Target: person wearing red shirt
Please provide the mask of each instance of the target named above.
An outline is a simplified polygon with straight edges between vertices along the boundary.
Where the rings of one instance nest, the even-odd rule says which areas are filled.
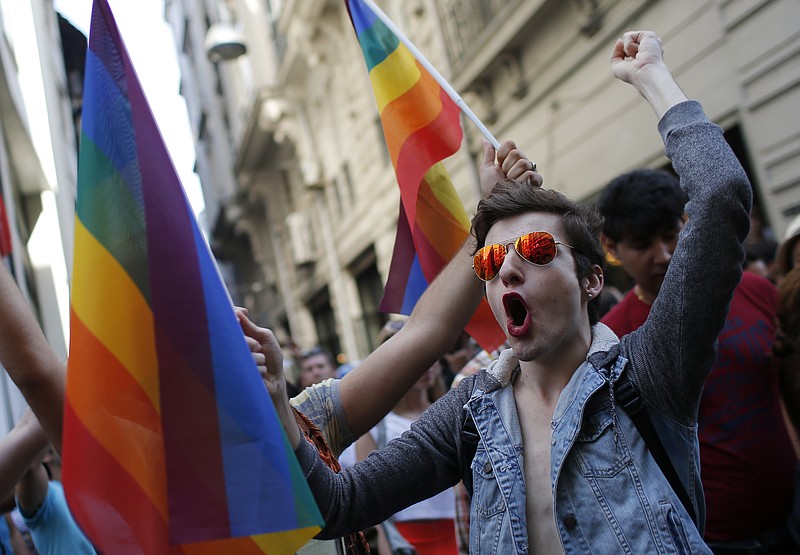
[[[707,506],[705,539],[715,553],[795,553],[797,549],[786,532],[786,520],[791,508],[796,458],[781,410],[777,375],[771,363],[771,351],[775,330],[777,291],[769,281],[753,273],[745,272],[734,294],[724,328],[720,334],[717,360],[705,384],[698,415],[701,473]],[[619,261],[636,284],[601,320],[620,337],[643,325],[669,268],[671,258],[684,223],[683,210],[686,199],[675,176],[664,171],[644,169],[631,172],[614,179],[601,194],[596,204],[604,218],[603,239],[607,251]]]

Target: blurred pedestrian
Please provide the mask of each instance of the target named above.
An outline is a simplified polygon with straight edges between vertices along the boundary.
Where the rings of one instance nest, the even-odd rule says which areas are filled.
[[[300,376],[299,385],[301,390],[307,387],[320,383],[325,380],[331,378],[336,377],[336,367],[332,355],[321,346],[316,346],[301,353],[299,358],[300,370]]]
[[[780,373],[781,391],[794,432],[795,450],[800,455],[800,443],[798,443],[798,432],[800,428],[800,266],[796,266],[783,277],[778,286],[780,302],[778,312],[778,326],[774,351],[775,361]],[[796,543],[800,546],[800,462],[795,469],[795,482],[792,514],[788,520],[788,527]]]
[[[382,555],[386,552],[391,555],[399,546],[407,544],[415,550],[418,555],[456,555],[457,551],[454,521],[456,508],[454,492],[451,488],[392,515],[384,524],[378,527],[379,543],[378,554]],[[366,434],[357,440],[355,447],[355,462],[366,459],[371,452],[384,448],[388,442],[401,435],[444,393],[441,363],[437,362],[422,376],[381,421]],[[382,329],[379,338],[386,342],[402,327],[402,321],[394,321]],[[391,528],[395,528],[404,543],[399,543]]]
[[[793,268],[800,267],[800,214],[790,222],[783,239],[779,245],[776,256],[776,266],[778,281],[786,276]]]
[[[745,269],[749,269],[773,281],[775,272],[775,255],[778,244],[775,239],[771,229],[766,223],[760,206],[754,205],[750,215],[750,230],[744,243],[745,251],[747,256]]]
[[[17,506],[25,524],[29,530],[36,549],[41,555],[70,554],[94,554],[95,550],[77,526],[67,506],[60,480],[60,458],[53,448],[49,446],[45,435],[32,411],[28,408],[15,426],[0,442],[0,496],[5,496],[10,490],[15,492]]]

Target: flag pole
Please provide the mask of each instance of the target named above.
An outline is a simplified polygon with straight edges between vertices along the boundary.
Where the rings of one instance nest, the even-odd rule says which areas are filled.
[[[497,150],[500,146],[497,140],[481,121],[473,112],[451,85],[447,81],[431,64],[417,48],[402,32],[386,14],[371,0],[362,0],[373,12],[398,38],[408,49],[417,60],[431,75],[460,109],[476,126],[484,136],[493,146]]]

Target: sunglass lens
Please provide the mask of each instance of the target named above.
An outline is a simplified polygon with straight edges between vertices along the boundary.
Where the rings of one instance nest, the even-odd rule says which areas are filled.
[[[483,247],[475,254],[474,261],[475,271],[479,278],[485,281],[489,281],[494,278],[502,265],[505,255],[505,248],[498,244],[494,244]]]
[[[553,261],[557,253],[555,240],[549,233],[543,232],[533,232],[520,237],[517,241],[515,245],[517,251],[520,256],[531,263],[538,265],[546,265]]]

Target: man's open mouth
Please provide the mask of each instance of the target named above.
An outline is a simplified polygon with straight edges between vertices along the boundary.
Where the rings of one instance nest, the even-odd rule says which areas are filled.
[[[507,328],[509,335],[516,337],[523,335],[527,332],[530,326],[530,312],[526,304],[520,295],[515,292],[504,294],[502,299],[506,314]]]

